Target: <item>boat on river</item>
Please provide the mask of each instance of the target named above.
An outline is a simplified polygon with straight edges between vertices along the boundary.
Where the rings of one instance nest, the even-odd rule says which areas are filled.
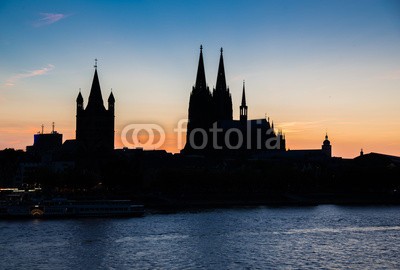
[[[79,200],[57,199],[52,199],[50,200],[45,200],[28,203],[26,202],[16,202],[10,203],[4,202],[0,203],[0,218],[69,218],[92,217],[139,217],[144,215],[144,205],[136,204],[129,200]]]

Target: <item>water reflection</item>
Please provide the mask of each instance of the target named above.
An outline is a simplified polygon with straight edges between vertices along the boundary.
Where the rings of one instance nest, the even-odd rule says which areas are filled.
[[[31,268],[49,269],[66,268],[92,269],[101,268],[131,269],[166,268],[204,268],[209,269],[232,268],[356,268],[400,268],[398,250],[400,246],[400,207],[353,207],[320,206],[300,208],[272,208],[264,207],[249,209],[229,209],[189,213],[180,213],[165,215],[149,215],[143,218],[133,219],[105,219],[9,221],[0,221],[0,242],[0,269]]]

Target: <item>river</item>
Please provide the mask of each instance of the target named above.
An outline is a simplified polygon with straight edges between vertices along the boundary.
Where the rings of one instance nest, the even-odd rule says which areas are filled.
[[[318,269],[322,268],[355,269],[400,269],[400,206],[344,206],[323,205],[308,207],[268,207],[221,209],[161,214],[146,214],[143,218],[47,220],[0,221],[0,269],[245,269]]]

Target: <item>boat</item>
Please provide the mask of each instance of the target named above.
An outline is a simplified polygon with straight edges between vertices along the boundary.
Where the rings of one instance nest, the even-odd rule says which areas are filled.
[[[12,204],[5,202],[0,203],[0,218],[69,218],[92,217],[139,217],[144,215],[144,205],[136,204],[129,200],[78,200],[56,199],[52,199],[50,200],[43,200],[29,203],[25,202],[13,202]]]

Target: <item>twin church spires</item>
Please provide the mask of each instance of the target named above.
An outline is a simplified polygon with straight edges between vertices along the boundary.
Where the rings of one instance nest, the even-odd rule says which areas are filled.
[[[230,92],[226,82],[223,52],[222,47],[221,50],[216,85],[211,94],[206,82],[202,46],[201,46],[197,73],[196,82],[192,89],[190,96],[188,119],[187,138],[185,147],[182,151],[183,154],[217,155],[230,155],[255,154],[268,150],[285,150],[285,138],[281,132],[276,133],[272,123],[267,119],[248,119],[248,107],[246,103],[245,84],[243,80],[242,100],[240,108],[240,120],[233,120],[232,99]]]
[[[197,127],[206,128],[210,127],[213,122],[220,121],[229,121],[233,120],[232,99],[228,86],[227,88],[223,55],[223,50],[221,47],[221,51],[218,70],[216,85],[211,94],[206,82],[205,70],[204,65],[202,46],[200,46],[200,52],[199,61],[195,85],[193,87],[190,98],[189,105],[189,119],[188,130],[195,126]],[[247,117],[247,105],[246,107],[246,119]]]
[[[203,47],[200,45],[200,53],[195,85],[193,86],[189,101],[188,120],[187,141],[184,152],[190,152],[193,150],[193,146],[198,146],[204,144],[204,134],[209,138],[214,138],[209,132],[215,122],[224,125],[230,125],[233,120],[232,98],[228,87],[226,81],[223,53],[223,51],[221,47],[217,78],[215,87],[211,94],[209,87],[207,86],[205,72],[203,56]],[[244,88],[243,89],[243,98],[242,105],[240,108],[240,119],[243,121],[247,121],[247,105],[246,107]],[[206,148],[212,143],[208,142]],[[196,132],[202,129],[202,132]]]

